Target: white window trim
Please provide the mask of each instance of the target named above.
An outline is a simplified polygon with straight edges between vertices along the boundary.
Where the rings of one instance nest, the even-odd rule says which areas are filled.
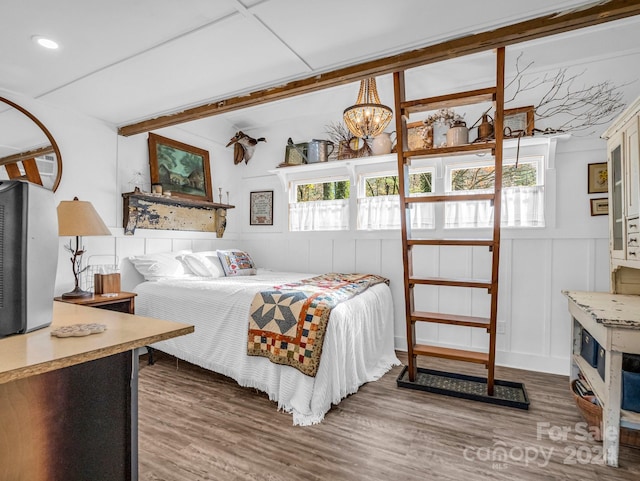
[[[494,165],[493,161],[489,159],[485,161],[479,159],[475,161],[457,162],[449,162],[445,164],[445,174],[444,185],[446,193],[459,192],[464,192],[451,190],[451,183],[452,171],[468,168],[490,167]],[[520,156],[518,160],[518,165],[527,164],[536,164],[537,168],[536,173],[536,185],[544,185],[545,175],[545,160],[544,155],[538,155]],[[504,158],[502,167],[507,166],[515,165],[517,159],[513,158]]]
[[[400,227],[400,218],[403,214],[401,208],[398,194],[394,194],[370,197],[366,196],[366,180],[370,178],[376,178],[394,176],[398,175],[397,169],[391,170],[365,172],[358,174],[357,193],[356,220],[356,230],[360,232],[368,232],[397,231]],[[360,225],[360,221],[363,214],[361,210],[361,203],[369,203],[368,199],[380,199],[380,203],[389,204],[382,199],[390,199],[397,196],[397,207],[398,209],[397,226],[390,227],[388,223],[390,217],[386,216],[387,223],[387,227],[365,227]],[[433,204],[424,204],[420,203],[412,206],[415,209],[413,215],[417,210],[419,218],[412,215],[412,230],[435,230],[435,210]],[[414,168],[409,167],[409,175],[425,173],[431,173],[432,179],[432,186],[433,188],[436,174],[436,170],[434,166],[421,166]],[[419,220],[424,214],[429,221],[429,225],[419,225]],[[395,218],[395,213],[390,218]],[[388,216],[390,211],[386,211]],[[387,208],[391,207],[387,204]]]
[[[379,171],[395,171],[397,164],[397,154],[334,161],[268,170],[270,174],[276,175],[280,179],[284,192],[289,191],[290,196],[292,183],[314,183],[336,178],[341,179],[347,178],[351,181],[350,210],[350,229],[344,233],[367,232],[357,230],[356,226],[358,194],[354,194],[354,185],[358,193],[358,175]],[[557,141],[570,138],[568,134],[550,136],[539,136],[505,140],[503,158],[508,159],[515,158],[518,147],[521,159],[539,155],[543,155],[543,168],[539,171],[544,176],[545,202],[545,227],[540,228],[530,227],[523,228],[515,227],[508,227],[512,237],[530,236],[533,230],[550,229],[556,227],[556,179],[555,160]],[[435,171],[433,183],[435,193],[445,193],[445,164],[456,162],[455,157],[421,158],[412,159],[412,170],[425,166],[432,167]],[[437,218],[436,227],[442,224]],[[466,229],[471,232],[478,229]],[[286,203],[287,212],[290,204]],[[439,209],[435,209],[438,217]],[[384,231],[373,231],[379,233]]]
[[[349,176],[341,175],[310,179],[299,179],[290,181],[288,211],[288,228],[289,232],[319,232],[330,231],[334,232],[343,231],[350,231],[352,227],[353,210],[352,205],[353,191],[353,182]],[[318,184],[330,182],[339,182],[346,181],[350,183],[350,194],[349,198],[306,202],[301,202],[297,200],[297,188],[299,185],[314,184]],[[345,215],[336,222],[335,216],[330,217],[326,224],[317,221],[318,217],[318,212],[314,212],[321,209],[334,209],[345,210]],[[292,210],[303,211],[302,218],[307,221],[300,223],[301,228],[292,229],[293,222],[292,215]],[[320,207],[323,203],[326,207]]]
[[[335,176],[316,177],[299,179],[293,180],[289,182],[289,203],[298,203],[297,198],[297,188],[299,185],[314,184],[318,184],[331,182],[348,181],[350,182],[350,196],[354,195],[353,194],[353,182],[351,178],[347,175],[333,175]]]

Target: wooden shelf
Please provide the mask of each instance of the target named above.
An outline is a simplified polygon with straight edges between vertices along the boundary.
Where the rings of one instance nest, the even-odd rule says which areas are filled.
[[[193,199],[172,195],[171,196],[158,194],[153,194],[141,192],[129,192],[121,194],[124,199],[135,198],[144,200],[155,203],[167,205],[172,205],[190,207],[194,207],[212,210],[220,208],[227,209],[232,209],[236,207],[233,205]]]
[[[408,114],[436,110],[443,108],[452,108],[474,104],[494,101],[496,93],[496,87],[487,88],[474,90],[421,99],[402,102],[400,105],[404,114]]]
[[[495,141],[489,141],[487,142],[478,142],[474,143],[448,147],[440,147],[425,149],[407,151],[403,152],[404,159],[419,157],[442,157],[467,154],[490,153],[493,155],[495,148]]]
[[[606,391],[605,384],[597,370],[590,365],[588,363],[583,357],[578,354],[573,354],[573,361],[582,373],[598,400],[601,406],[605,406],[605,393]],[[620,412],[620,426],[632,429],[640,429],[640,413],[621,409]]]
[[[226,226],[226,213],[228,209],[234,209],[233,205],[218,203],[174,196],[157,195],[136,191],[122,194],[123,200],[123,225],[126,235],[133,235],[136,228],[164,230],[180,230],[210,232],[215,232],[217,237],[222,237]]]
[[[487,365],[489,361],[489,357],[488,353],[434,346],[419,344],[413,345],[413,352],[417,355],[436,357],[445,359],[463,361]]]
[[[492,247],[495,242],[493,239],[443,239],[440,238],[436,239],[408,239],[406,244],[410,246],[419,245],[435,245],[458,246],[483,246]]]
[[[435,278],[409,278],[409,285],[434,285],[454,287],[486,288],[491,289],[491,280],[467,279],[457,278],[459,279],[434,277]]]
[[[448,314],[431,312],[417,311],[413,311],[410,316],[412,322],[431,322],[443,324],[490,329],[490,319],[485,317],[480,317],[460,315]]]

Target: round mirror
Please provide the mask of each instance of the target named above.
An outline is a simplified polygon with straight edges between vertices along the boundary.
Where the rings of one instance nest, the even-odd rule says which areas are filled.
[[[55,191],[59,184],[62,172],[62,161],[58,146],[48,129],[32,114],[24,108],[5,98],[0,97],[0,179],[20,179],[38,184]]]

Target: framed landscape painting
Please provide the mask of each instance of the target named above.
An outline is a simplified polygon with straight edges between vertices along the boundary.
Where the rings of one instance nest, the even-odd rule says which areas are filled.
[[[170,192],[172,196],[212,202],[213,198],[210,172],[209,155],[208,151],[151,133],[149,133],[148,143],[151,183],[161,185],[161,191],[165,193]]]

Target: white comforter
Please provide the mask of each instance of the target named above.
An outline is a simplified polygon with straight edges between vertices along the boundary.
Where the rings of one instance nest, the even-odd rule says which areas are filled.
[[[270,399],[278,402],[278,408],[293,414],[293,425],[310,425],[321,421],[334,403],[357,391],[360,385],[378,379],[393,366],[400,364],[394,351],[392,294],[386,284],[378,284],[350,300],[340,304],[332,310],[325,337],[320,365],[316,377],[310,377],[291,367],[272,363],[265,357],[247,356],[247,334],[250,303],[255,293],[273,286],[306,278],[309,274],[275,272],[260,270],[256,276],[186,279],[167,279],[137,285],[136,314],[188,323],[195,325],[195,333],[160,342],[153,346],[176,357],[232,378],[243,386],[256,388],[268,393]]]

